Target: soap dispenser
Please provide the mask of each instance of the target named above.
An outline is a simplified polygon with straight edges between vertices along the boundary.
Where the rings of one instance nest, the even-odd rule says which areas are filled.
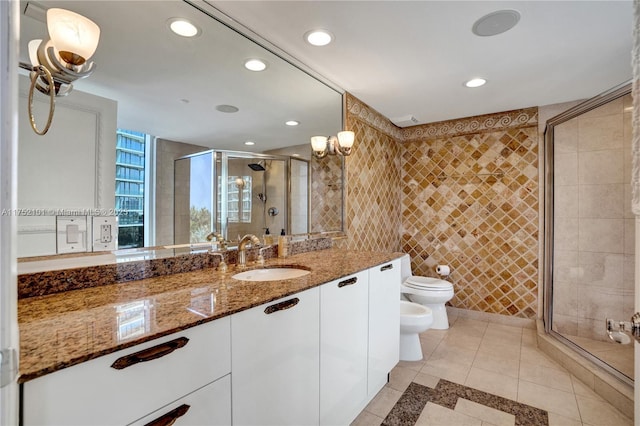
[[[265,228],[265,233],[263,236],[264,245],[272,245],[274,242],[273,237],[270,233],[270,232],[269,228]]]
[[[285,230],[283,229],[282,229],[279,237],[278,238],[278,257],[279,257],[283,258],[288,256],[289,248],[289,242],[288,238],[285,234]]]

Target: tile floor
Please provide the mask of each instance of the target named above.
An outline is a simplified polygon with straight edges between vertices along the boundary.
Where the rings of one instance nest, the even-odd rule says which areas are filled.
[[[382,424],[404,393],[420,388],[415,386],[407,390],[412,382],[434,390],[441,379],[547,411],[549,426],[619,426],[633,425],[633,421],[618,411],[537,348],[535,330],[508,326],[465,318],[459,318],[449,315],[450,328],[446,330],[427,330],[421,337],[424,359],[416,362],[401,361],[391,373],[389,382],[356,418],[352,425],[378,426]],[[459,397],[453,409],[428,401],[416,421],[412,420],[401,424],[430,425],[515,425],[514,415]],[[402,404],[398,404],[394,412],[396,421],[398,410]],[[387,419],[391,425],[393,415]]]

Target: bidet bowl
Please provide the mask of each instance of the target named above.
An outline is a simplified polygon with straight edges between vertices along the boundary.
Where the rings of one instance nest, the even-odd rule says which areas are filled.
[[[309,270],[297,268],[263,268],[261,269],[255,269],[237,273],[231,277],[235,279],[245,281],[276,281],[297,278],[310,274]]]

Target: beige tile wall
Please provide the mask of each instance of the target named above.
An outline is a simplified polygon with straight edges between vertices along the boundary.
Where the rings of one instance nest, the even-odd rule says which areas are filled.
[[[629,318],[633,313],[634,236],[635,232],[633,215],[630,208],[631,154],[631,96],[627,95],[558,126],[555,131],[554,186],[554,230],[554,330],[570,335],[607,340],[603,325],[605,318]]]
[[[401,147],[399,143],[400,130],[386,118],[351,95],[346,94],[346,129],[354,131],[356,140],[352,154],[346,158],[346,231],[348,239],[336,242],[338,246],[343,246],[353,249],[391,251],[401,251],[399,232],[402,212],[401,203],[400,157]]]
[[[537,306],[539,214],[537,109],[533,108],[401,129],[394,126],[389,120],[351,95],[346,94],[346,128],[356,132],[356,143],[352,155],[346,158],[347,194],[347,239],[337,244],[356,249],[379,250],[399,250],[412,255],[414,274],[433,276],[435,264],[448,263],[454,271],[451,277],[456,293],[451,303],[454,307],[535,319]],[[468,174],[503,172],[502,178],[489,176],[467,178]],[[464,178],[446,178],[441,175],[464,175]]]

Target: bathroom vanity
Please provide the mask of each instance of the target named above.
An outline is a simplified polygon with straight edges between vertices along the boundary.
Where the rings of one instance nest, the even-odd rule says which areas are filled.
[[[196,271],[23,299],[19,303],[21,342],[22,423],[26,425],[49,424],[83,425],[98,424],[177,424],[219,425],[270,424],[349,424],[386,383],[388,374],[398,361],[399,329],[400,253],[359,252],[337,249],[327,249],[266,261],[268,267],[296,267],[310,270],[309,274],[295,279],[250,282],[233,279],[234,267],[223,273],[207,268]]]

